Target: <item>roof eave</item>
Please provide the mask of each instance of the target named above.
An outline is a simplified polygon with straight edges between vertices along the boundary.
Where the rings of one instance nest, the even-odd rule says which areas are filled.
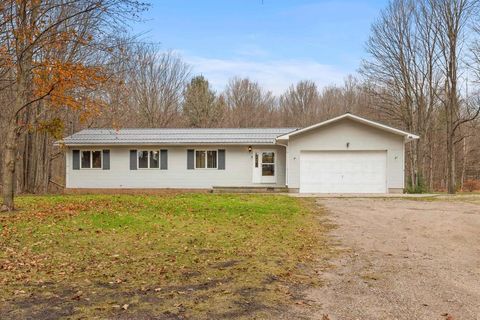
[[[404,139],[406,144],[406,142],[409,142],[415,140],[417,140],[421,138],[417,135],[411,134],[407,134],[409,135],[406,135]]]
[[[238,146],[261,145],[275,145],[275,141],[270,141],[268,142],[227,142],[229,143],[221,142],[187,142],[181,143],[159,142],[128,142],[122,143],[114,142],[116,143],[107,142],[103,142],[73,143],[63,142],[59,143],[57,142],[53,145],[63,145],[68,147],[72,147],[79,146],[77,147],[100,146],[133,146],[137,145],[148,146],[158,145],[179,146],[193,146],[216,145]]]

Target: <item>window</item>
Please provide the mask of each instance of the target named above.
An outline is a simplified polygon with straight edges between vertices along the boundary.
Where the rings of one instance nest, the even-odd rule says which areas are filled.
[[[141,169],[157,169],[159,168],[160,158],[160,154],[159,150],[139,150],[137,153],[138,164],[138,168]]]
[[[275,174],[275,153],[273,152],[263,152],[262,155],[262,176],[274,176]]]
[[[216,169],[217,167],[217,150],[196,150],[195,155],[195,164],[196,168],[201,168]]]
[[[95,151],[81,151],[81,168],[84,169],[101,169],[102,167],[102,152],[99,150]]]
[[[160,152],[158,151],[150,151],[150,155],[149,159],[150,163],[150,168],[159,168],[160,158]]]
[[[81,167],[84,168],[91,168],[91,151],[82,151],[81,156]]]
[[[206,161],[205,156],[205,151],[196,151],[195,156],[195,164],[196,168],[205,168]]]

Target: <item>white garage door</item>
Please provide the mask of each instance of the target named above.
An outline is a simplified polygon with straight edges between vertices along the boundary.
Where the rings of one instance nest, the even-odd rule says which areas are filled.
[[[301,152],[300,161],[300,193],[386,193],[386,151],[308,151]]]

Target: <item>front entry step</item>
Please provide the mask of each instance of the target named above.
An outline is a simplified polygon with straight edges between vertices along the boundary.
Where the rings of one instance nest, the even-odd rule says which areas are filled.
[[[212,186],[212,193],[288,193],[289,191],[287,187],[268,187],[264,186],[260,187],[218,187],[214,186],[213,188]]]

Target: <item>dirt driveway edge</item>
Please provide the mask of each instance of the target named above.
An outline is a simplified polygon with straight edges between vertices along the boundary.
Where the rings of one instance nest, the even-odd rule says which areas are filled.
[[[333,268],[320,275],[326,286],[309,290],[307,297],[322,307],[312,318],[321,320],[325,313],[333,320],[340,319],[480,319],[480,204],[449,201],[431,201],[395,199],[345,199],[319,199],[318,204],[325,207],[330,213],[331,222],[338,226],[331,233],[333,241],[343,248],[343,252],[333,262]]]

